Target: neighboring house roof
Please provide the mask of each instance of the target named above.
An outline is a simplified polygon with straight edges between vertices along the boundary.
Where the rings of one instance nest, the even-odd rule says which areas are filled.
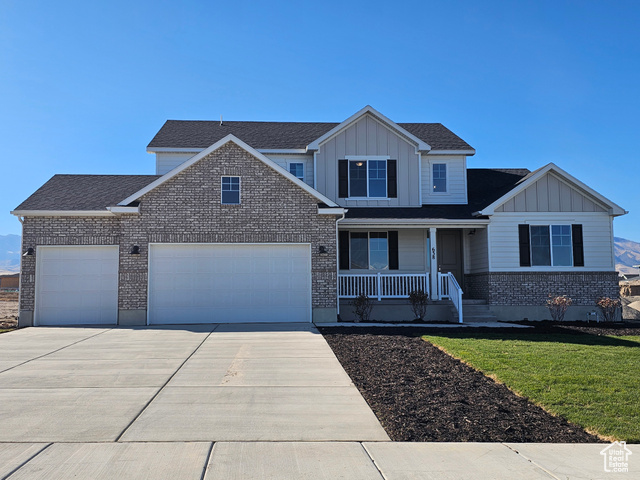
[[[410,207],[381,208],[369,207],[349,207],[346,217],[348,219],[362,218],[381,219],[475,219],[481,218],[472,214],[485,207],[515,188],[522,179],[530,173],[528,169],[467,169],[468,204],[452,205],[424,205],[420,208]]]
[[[108,207],[116,205],[123,199],[159,178],[157,175],[55,175],[16,208],[16,212],[23,211],[55,210],[59,211],[104,210]]]
[[[183,148],[204,149],[228,135],[232,134],[258,150],[276,149],[304,149],[310,144],[340,124],[341,123],[295,122],[264,122],[242,121],[224,121],[221,125],[220,121],[199,121],[167,120],[146,148],[152,152],[155,148]],[[440,123],[397,123],[397,125],[429,145],[434,150],[473,151],[471,146]]]

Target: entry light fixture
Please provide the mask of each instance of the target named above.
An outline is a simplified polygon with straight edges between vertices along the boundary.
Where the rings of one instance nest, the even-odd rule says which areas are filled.
[[[319,252],[320,254],[324,254],[328,253],[327,249],[326,247],[321,245],[320,247],[319,245]]]
[[[29,256],[33,256],[35,253],[34,248],[29,247],[23,255],[23,257]]]
[[[140,247],[137,245],[133,245],[130,251],[130,254],[133,255],[140,255]]]
[[[476,229],[474,228],[475,229],[471,229],[468,233],[469,236],[472,236],[476,234]]]
[[[357,162],[356,161],[356,166],[358,167],[362,167],[364,163],[361,161]]]

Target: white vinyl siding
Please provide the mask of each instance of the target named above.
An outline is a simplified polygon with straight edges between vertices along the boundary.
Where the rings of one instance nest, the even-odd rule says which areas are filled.
[[[303,181],[310,186],[314,186],[314,176],[313,155],[281,154],[274,154],[268,153],[264,155],[288,172],[290,172],[289,165],[292,163],[303,163],[304,177]]]
[[[477,228],[474,235],[469,235],[470,230],[463,230],[463,236],[465,243],[465,273],[478,273],[487,272],[489,267],[488,254],[488,229],[484,228]]]
[[[185,162],[199,152],[178,153],[174,152],[169,152],[163,153],[159,152],[161,153],[156,153],[156,175],[163,175]]]
[[[118,313],[118,266],[119,262],[117,246],[41,246],[36,249],[36,288],[35,325],[55,325],[116,324]]]
[[[316,155],[317,190],[343,207],[380,207],[417,206],[421,205],[419,177],[419,156],[416,152],[416,146],[403,137],[392,131],[380,122],[369,115],[365,115],[321,145]],[[397,198],[374,199],[350,199],[338,198],[338,161],[350,156],[358,156],[365,157],[382,156],[397,161]]]
[[[591,212],[551,213],[533,212],[524,214],[515,212],[509,213],[495,213],[491,218],[489,242],[490,246],[491,271],[571,271],[575,269],[594,271],[611,271],[615,269],[613,258],[613,244],[612,217],[605,213]],[[585,263],[584,267],[564,267],[542,266],[520,267],[518,224],[543,225],[564,225],[581,224],[583,229],[584,259]]]
[[[306,244],[151,244],[150,248],[149,269],[149,324],[289,322],[311,322],[311,269],[310,246]]]
[[[607,210],[593,200],[556,176],[548,173],[526,189],[510,199],[496,209],[495,212],[603,212]]]
[[[426,253],[427,231],[423,229],[406,229],[398,231],[398,255],[399,271],[410,272],[424,272],[428,270],[426,259]]]
[[[444,155],[422,155],[421,159],[422,165],[421,171],[422,195],[422,204],[467,204],[467,183],[466,160],[466,156]],[[434,164],[442,164],[446,165],[446,192],[434,192],[433,168]]]

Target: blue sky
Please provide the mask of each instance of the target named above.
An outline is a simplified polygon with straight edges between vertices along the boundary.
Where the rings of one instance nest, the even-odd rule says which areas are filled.
[[[26,1],[0,0],[0,139],[2,151],[0,175],[0,234],[20,233],[20,223],[8,213],[55,173],[154,174],[154,157],[144,151],[147,144],[166,119],[218,119],[221,114],[228,120],[342,121],[368,103],[396,122],[442,122],[476,148],[477,154],[469,159],[469,167],[539,167],[552,161],[632,213],[615,220],[615,235],[640,241],[640,178],[638,113],[640,109],[640,3],[636,1],[418,1],[414,2],[340,1],[221,2],[217,1]]]

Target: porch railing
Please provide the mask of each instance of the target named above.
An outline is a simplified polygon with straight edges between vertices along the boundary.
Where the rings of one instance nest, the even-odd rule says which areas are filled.
[[[452,273],[442,273],[438,272],[438,280],[439,296],[443,299],[450,299],[456,309],[458,316],[458,322],[463,324],[462,296],[463,292],[457,281]]]
[[[429,273],[411,274],[386,274],[379,273],[375,274],[338,274],[339,298],[354,298],[361,294],[376,298],[380,301],[384,298],[408,298],[410,291],[419,290],[430,293],[429,277]]]

